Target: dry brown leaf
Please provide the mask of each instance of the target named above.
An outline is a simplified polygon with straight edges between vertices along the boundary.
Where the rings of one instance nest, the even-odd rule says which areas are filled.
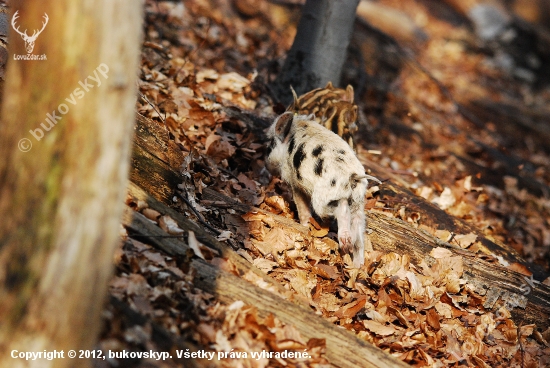
[[[184,230],[180,228],[179,227],[176,221],[169,216],[168,215],[164,215],[160,217],[159,222],[159,227],[169,234],[174,235],[180,235],[184,234]]]
[[[525,265],[518,263],[514,262],[516,263],[511,263],[507,268],[521,274],[529,277],[533,275],[533,274]]]
[[[335,266],[328,265],[322,264],[317,264],[314,268],[313,266],[313,271],[322,277],[329,279],[336,279],[340,276],[340,272],[339,272],[337,267]]]
[[[196,79],[197,83],[201,83],[207,79],[214,80],[218,79],[219,75],[215,70],[211,69],[203,69],[196,73]]]
[[[437,310],[438,314],[444,317],[445,318],[452,318],[452,310],[450,305],[444,303],[438,302],[435,305],[435,309]]]
[[[370,331],[378,335],[383,336],[387,336],[392,335],[397,332],[396,328],[394,326],[390,325],[384,325],[378,322],[369,320],[363,320],[363,325]]]
[[[434,234],[437,238],[447,242],[452,239],[452,233],[447,230],[436,230]]]
[[[288,232],[284,229],[280,227],[275,227],[270,230],[264,237],[262,241],[252,240],[252,242],[257,249],[265,256],[269,254],[276,256],[286,250],[294,248],[294,239],[291,238]]]
[[[147,218],[151,220],[156,222],[159,218],[161,215],[159,212],[149,208],[145,208],[141,213]]]
[[[236,148],[226,139],[218,135],[212,134],[207,137],[206,142],[205,141],[206,154],[213,158],[218,163],[225,159],[233,156],[236,152]]]
[[[223,89],[230,90],[234,92],[242,92],[242,90],[250,84],[250,81],[246,78],[234,72],[233,72],[223,74],[218,78],[217,83],[218,88]]]
[[[435,308],[431,308],[426,311],[426,320],[429,325],[435,330],[438,331],[440,328],[440,322],[439,324],[440,317]]]
[[[193,231],[189,231],[188,234],[188,240],[189,246],[193,251],[195,255],[205,260],[205,258],[200,248],[201,244],[199,242],[196,238]]]
[[[453,252],[452,252],[446,248],[437,247],[437,248],[432,249],[431,253],[430,251],[430,256],[434,257],[436,259],[451,257],[453,254]]]
[[[338,310],[339,308],[340,310],[340,305],[341,301],[334,294],[322,293],[318,298],[314,299],[316,305],[319,307],[323,308],[324,310],[333,312]]]
[[[310,234],[313,236],[319,238],[325,237],[328,233],[329,231],[329,227],[327,226],[324,227],[320,225],[316,222],[314,218],[310,218],[310,226],[309,224]]]
[[[366,297],[363,296],[358,299],[352,302],[347,304],[336,311],[335,315],[340,318],[353,318],[358,312],[362,310],[366,303]]]
[[[456,201],[456,199],[452,192],[450,188],[446,187],[445,187],[441,195],[432,200],[432,203],[434,203],[438,205],[441,209],[445,210],[452,206]]]
[[[454,239],[458,242],[459,246],[464,249],[467,248],[476,241],[477,237],[477,235],[473,233],[469,233],[471,234],[461,235],[455,235]]]
[[[274,268],[278,266],[279,265],[275,262],[271,261],[264,258],[257,258],[253,260],[253,264],[261,270],[266,273],[272,272],[273,268]]]
[[[303,270],[295,269],[286,273],[285,276],[288,280],[290,285],[298,294],[307,298],[307,299],[311,299],[311,292],[313,288],[317,285],[317,281],[314,277],[310,278],[309,273]]]

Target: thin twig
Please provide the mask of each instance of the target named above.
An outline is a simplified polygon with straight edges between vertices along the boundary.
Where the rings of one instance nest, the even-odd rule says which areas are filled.
[[[145,100],[157,113],[162,120],[162,121],[166,126],[165,118],[163,118],[160,112],[155,105],[150,102],[145,95],[138,91],[138,94],[139,92],[141,98]]]

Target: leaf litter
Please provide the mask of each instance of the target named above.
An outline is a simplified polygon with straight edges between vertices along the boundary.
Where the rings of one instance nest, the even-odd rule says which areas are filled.
[[[312,221],[309,229],[282,226],[267,212],[252,212],[242,215],[230,208],[215,207],[200,199],[207,187],[238,201],[293,220],[295,216],[288,188],[281,180],[268,176],[263,160],[263,143],[244,113],[236,116],[229,111],[249,112],[269,123],[274,116],[265,83],[274,77],[296,31],[294,8],[261,1],[247,1],[257,7],[242,6],[245,1],[190,1],[179,3],[146,1],[146,19],[137,111],[166,129],[182,150],[184,182],[179,186],[198,213],[220,230],[219,240],[232,240],[242,245],[239,253],[308,303],[314,312],[413,366],[548,366],[550,331],[515,322],[505,306],[495,313],[484,309],[483,297],[463,277],[463,259],[442,248],[433,249],[430,260],[414,265],[406,254],[371,252],[363,268],[354,270],[350,257],[339,253],[334,228]],[[460,158],[470,156],[478,167],[498,170],[499,163],[485,147],[505,145],[518,157],[531,165],[535,178],[546,185],[550,182],[549,158],[532,135],[526,134],[522,144],[513,144],[489,123],[487,130],[478,129],[473,140],[471,123],[456,111],[455,106],[430,78],[406,63],[386,96],[382,113],[376,112],[372,98],[378,91],[370,89],[364,102],[370,132],[357,153],[399,175],[401,184],[453,216],[474,224],[484,235],[501,243],[510,244],[528,260],[549,268],[542,255],[550,253],[550,201],[521,187],[516,176],[504,176],[503,183],[483,181]],[[170,257],[150,246],[126,236],[116,257],[116,272],[110,284],[110,294],[143,317],[140,321],[120,304],[110,303],[104,312],[105,326],[99,348],[116,349],[171,351],[181,346],[210,351],[280,351],[285,349],[308,350],[311,359],[245,359],[219,360],[218,367],[330,366],[324,355],[324,340],[305,339],[290,325],[285,325],[272,315],[260,319],[255,307],[239,302],[224,306],[211,295],[195,287],[188,257]],[[503,75],[486,67],[483,55],[464,49],[464,32],[438,20],[425,25],[433,38],[417,53],[418,61],[456,95],[463,91],[499,98],[500,91],[491,85]],[[475,233],[455,234],[432,226],[413,205],[385,201],[378,189],[371,192],[366,208],[409,222],[444,241],[478,253],[484,251]],[[135,208],[175,237],[183,233],[170,217],[138,204]],[[513,96],[530,93],[534,104],[548,102],[548,90],[536,95],[524,86],[504,78]],[[435,20],[423,6],[410,2],[383,1],[388,5]],[[188,241],[195,255],[221,265],[222,261],[190,235]],[[185,361],[170,360],[162,362],[141,359],[134,366],[185,367]],[[479,75],[485,73],[491,84],[476,84]],[[192,219],[197,216],[184,205],[179,209]],[[367,65],[367,72],[375,74],[380,66]],[[110,360],[103,366],[118,366],[121,362]],[[242,276],[259,285],[254,275]],[[520,264],[506,265],[511,269],[520,270]],[[455,32],[444,42],[445,32]],[[170,335],[159,340],[159,331]],[[259,10],[243,16],[251,8]]]

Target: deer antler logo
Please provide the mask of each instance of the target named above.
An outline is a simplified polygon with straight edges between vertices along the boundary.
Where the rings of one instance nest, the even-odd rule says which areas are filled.
[[[16,11],[12,18],[11,24],[13,28],[17,33],[21,35],[25,43],[25,47],[28,54],[32,53],[37,38],[47,25],[49,19],[47,14],[45,12],[44,17],[45,21],[43,23],[42,27],[39,31],[35,30],[31,36],[26,35],[27,29],[23,32],[19,31],[19,27],[16,27],[16,20],[18,17],[18,11]]]

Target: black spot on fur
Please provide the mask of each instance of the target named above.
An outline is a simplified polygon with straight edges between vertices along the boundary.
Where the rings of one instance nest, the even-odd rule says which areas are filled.
[[[323,151],[324,147],[322,145],[318,145],[312,152],[312,155],[315,157],[319,156]]]
[[[292,152],[294,148],[295,144],[295,139],[294,135],[292,136],[291,137],[289,141],[288,152],[289,156]]]
[[[332,179],[330,185],[334,187],[336,184],[336,179]]]
[[[314,171],[316,175],[320,176],[322,175],[323,165],[324,160],[323,159],[319,159],[316,163],[315,166]]]
[[[275,143],[274,139],[271,139],[269,144],[266,150],[266,156],[269,156],[271,153],[275,145]]]
[[[352,202],[352,197],[349,197],[347,201],[349,206],[351,206]]]
[[[299,169],[302,163],[306,156],[304,149],[305,143],[301,143],[298,147],[293,157],[293,164],[296,171],[299,171]]]
[[[340,149],[339,151],[338,149],[338,153],[344,155],[345,155],[346,151],[345,153],[345,150]]]
[[[338,205],[338,200],[333,200],[329,202],[328,205],[328,206],[333,207],[337,207]]]
[[[297,178],[300,182],[302,179],[302,178],[300,173],[297,169],[296,176],[297,174]]]
[[[344,162],[345,161],[343,157],[341,156],[337,156],[336,159],[336,161],[340,162]]]

